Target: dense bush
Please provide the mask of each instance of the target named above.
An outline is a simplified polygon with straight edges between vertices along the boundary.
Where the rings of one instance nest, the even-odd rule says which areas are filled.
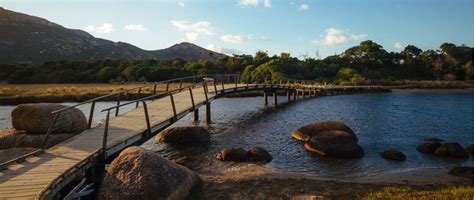
[[[381,45],[369,40],[348,49],[341,54],[330,56],[324,59],[306,58],[302,60],[292,57],[287,53],[283,53],[279,56],[268,56],[267,52],[259,51],[253,57],[249,55],[236,55],[229,57],[222,57],[214,61],[200,60],[195,61],[173,60],[166,61],[150,60],[114,60],[92,61],[63,61],[49,62],[38,65],[0,65],[0,80],[5,80],[9,83],[98,83],[120,81],[158,81],[192,75],[222,73],[243,73],[242,81],[264,81],[268,82],[283,77],[353,85],[358,84],[375,84],[381,81],[406,80],[471,80],[473,76],[472,63],[473,48],[462,45],[458,46],[446,42],[440,46],[440,50],[428,50],[424,51],[410,44],[402,52],[387,52]]]

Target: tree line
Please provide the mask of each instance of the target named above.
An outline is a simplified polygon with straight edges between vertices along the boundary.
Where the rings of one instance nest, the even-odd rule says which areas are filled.
[[[400,52],[388,52],[380,45],[372,41],[368,40],[362,42],[358,45],[350,48],[338,55],[329,56],[323,59],[318,59],[306,57],[300,59],[293,57],[288,53],[283,53],[279,55],[269,56],[267,52],[259,51],[254,55],[238,55],[222,57],[212,61],[202,59],[187,61],[178,59],[174,60],[112,60],[90,61],[61,61],[47,62],[40,65],[0,65],[0,79],[10,83],[95,83],[118,82],[159,81],[193,75],[225,73],[242,73],[242,80],[251,82],[256,81],[270,81],[283,77],[341,84],[379,84],[385,81],[404,80],[472,80],[473,76],[472,64],[473,48],[463,45],[459,46],[449,43],[443,43],[438,50],[428,50],[424,51],[413,45],[408,45]]]

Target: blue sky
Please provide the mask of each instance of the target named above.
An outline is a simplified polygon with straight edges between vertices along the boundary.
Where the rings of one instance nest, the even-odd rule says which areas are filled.
[[[0,0],[0,6],[11,10],[41,17],[69,28],[85,30],[97,37],[130,43],[144,49],[150,50],[161,49],[183,41],[188,41],[209,49],[225,53],[240,53],[253,54],[259,50],[266,50],[271,54],[278,54],[282,52],[288,52],[297,57],[304,55],[315,57],[317,51],[322,58],[329,55],[338,54],[350,47],[357,45],[360,41],[370,39],[382,45],[387,51],[400,51],[406,44],[413,44],[423,49],[437,49],[442,42],[450,42],[460,45],[474,46],[474,11],[474,0],[308,0],[172,0],[97,0],[70,0],[66,1],[50,0]]]

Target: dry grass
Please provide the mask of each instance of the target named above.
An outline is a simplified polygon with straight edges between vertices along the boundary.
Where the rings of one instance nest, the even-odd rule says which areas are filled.
[[[466,199],[466,200],[474,198],[474,187],[464,186],[460,186],[456,187],[452,187],[433,190],[417,190],[405,188],[391,187],[387,187],[380,191],[370,192],[364,195],[361,199],[366,200],[376,200],[380,199],[389,200],[431,200]]]
[[[0,84],[0,104],[13,105],[23,103],[52,102],[51,103],[71,101],[72,102],[76,102],[83,101],[118,91],[147,85],[144,83],[128,83],[124,84]],[[153,91],[153,86],[149,83],[148,86],[143,88],[140,93],[144,95],[151,94]],[[128,91],[128,96],[124,96],[123,98],[135,99],[138,89]],[[168,86],[170,90],[179,88],[179,83],[172,83]],[[160,84],[157,88],[158,92],[166,90],[166,84]],[[190,86],[192,84],[183,83],[182,87]]]

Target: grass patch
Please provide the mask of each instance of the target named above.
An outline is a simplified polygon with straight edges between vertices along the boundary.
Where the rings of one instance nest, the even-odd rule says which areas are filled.
[[[366,200],[427,200],[440,200],[463,199],[470,200],[474,198],[474,187],[464,186],[455,187],[443,188],[435,190],[418,190],[406,188],[391,187],[387,187],[380,191],[374,191],[367,193],[359,199]]]

